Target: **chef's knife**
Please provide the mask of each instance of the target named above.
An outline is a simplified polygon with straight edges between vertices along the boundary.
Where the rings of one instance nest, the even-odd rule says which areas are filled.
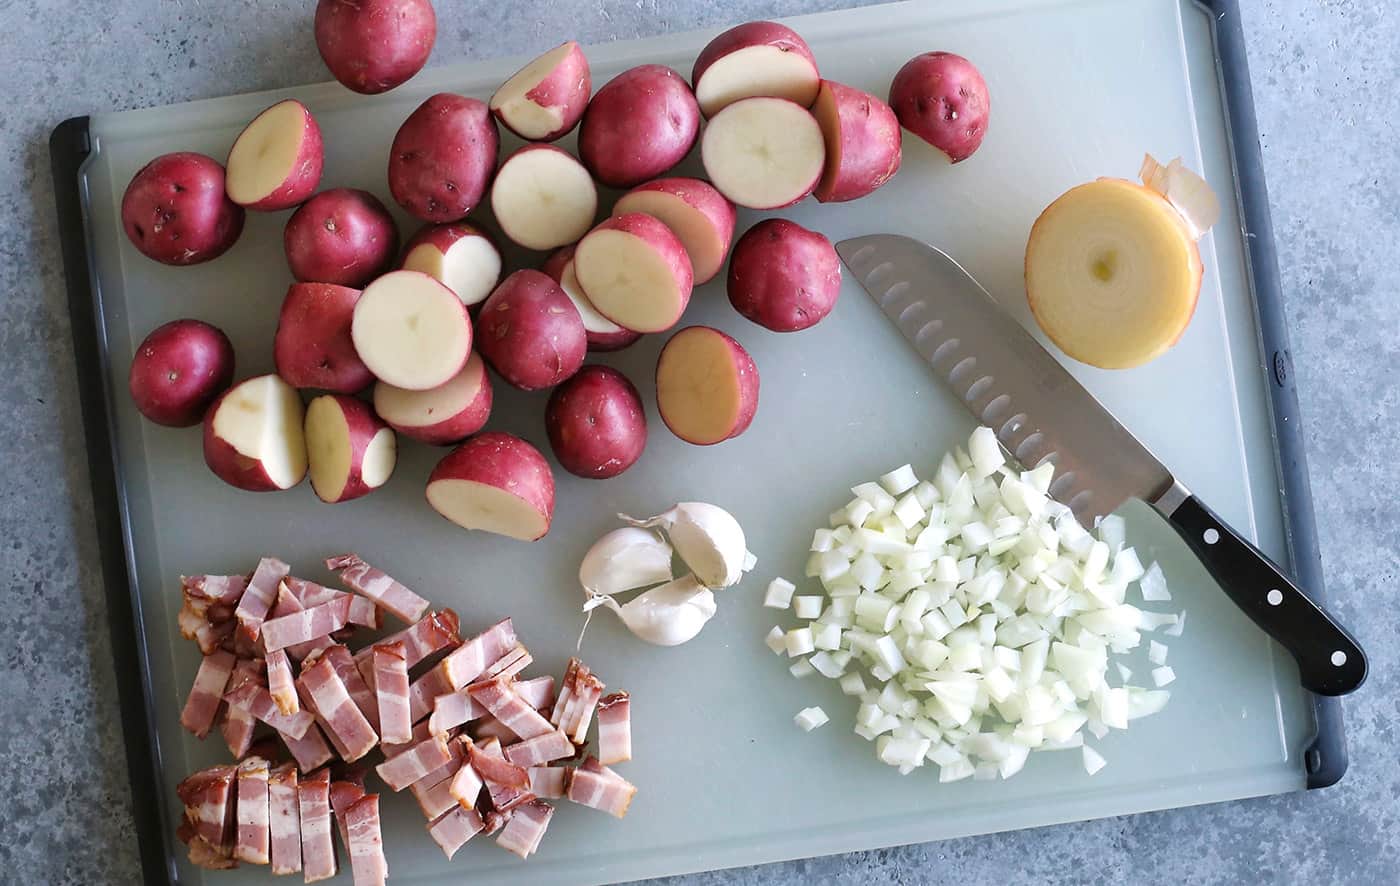
[[[1111,512],[1132,496],[1148,502],[1175,528],[1238,607],[1295,657],[1305,689],[1324,695],[1342,695],[1359,688],[1368,673],[1365,655],[1351,635],[1295,585],[1286,574],[1192,494],[956,262],[939,250],[911,238],[881,233],[839,242],[837,252],[869,294],[936,373],[1022,464],[1032,468],[1049,458],[1057,468],[1050,495],[1070,508],[1085,526]]]

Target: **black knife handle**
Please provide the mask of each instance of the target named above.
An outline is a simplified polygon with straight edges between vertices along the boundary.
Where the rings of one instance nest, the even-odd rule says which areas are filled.
[[[1254,622],[1292,654],[1299,667],[1302,685],[1311,692],[1329,696],[1345,695],[1357,689],[1366,679],[1368,669],[1367,658],[1357,642],[1334,618],[1296,586],[1277,565],[1240,536],[1194,495],[1188,495],[1167,517],[1223,589]]]

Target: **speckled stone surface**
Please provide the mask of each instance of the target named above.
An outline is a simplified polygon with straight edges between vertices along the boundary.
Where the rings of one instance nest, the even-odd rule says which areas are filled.
[[[1243,0],[1245,24],[1309,451],[1324,566],[1335,606],[1372,654],[1372,681],[1346,705],[1352,766],[1341,786],[1325,791],[710,874],[668,883],[1193,883],[1395,883],[1400,864],[1400,777],[1395,731],[1400,623],[1394,604],[1400,571],[1400,491],[1393,452],[1400,415],[1400,177],[1400,10],[1388,0]],[[5,468],[0,517],[4,588],[0,596],[0,882],[129,883],[139,880],[92,517],[46,145],[49,130],[63,118],[92,111],[147,106],[327,79],[308,27],[312,2],[223,3],[171,0],[112,3],[93,0],[0,0],[0,53],[9,96],[0,106],[0,408],[10,418],[0,440]],[[561,21],[580,42],[595,42],[850,5],[842,0],[539,0],[507,3],[440,0],[443,17],[433,62],[541,50],[557,42]]]

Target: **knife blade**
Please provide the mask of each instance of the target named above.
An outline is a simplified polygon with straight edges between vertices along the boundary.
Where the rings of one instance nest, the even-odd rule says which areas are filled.
[[[1129,498],[1141,498],[1165,517],[1202,561],[1234,602],[1296,658],[1303,686],[1318,694],[1339,695],[1355,690],[1365,679],[1368,668],[1364,653],[1351,635],[1289,579],[1281,569],[1233,530],[1191,492],[953,259],[926,243],[898,235],[876,234],[843,241],[835,247],[846,265],[884,313],[979,422],[991,428],[1006,449],[1028,469],[1050,460],[1056,468],[1049,494],[1068,507],[1084,526],[1114,511]]]

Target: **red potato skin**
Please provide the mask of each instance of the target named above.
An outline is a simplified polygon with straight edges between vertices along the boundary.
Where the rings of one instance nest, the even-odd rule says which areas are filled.
[[[739,381],[741,396],[740,412],[731,431],[725,438],[708,443],[696,443],[690,440],[685,441],[697,445],[713,445],[741,435],[750,427],[757,411],[760,383],[757,367],[750,354],[734,338],[715,328],[704,326],[692,326],[680,330],[669,339],[667,345],[684,333],[688,333],[692,330],[702,330],[720,337],[728,346]],[[665,405],[658,396],[658,410],[665,424],[675,433],[666,419]],[[657,368],[658,374],[666,357],[666,347],[663,348],[658,358]],[[677,433],[678,438],[686,440]]]
[[[833,81],[823,80],[813,111],[826,136],[828,147],[825,170],[812,195],[820,202],[844,202],[866,196],[884,185],[899,169],[902,155],[900,123],[889,105],[869,93]],[[827,133],[827,126],[836,126],[835,133]],[[829,118],[821,112],[829,107]]]
[[[321,130],[310,110],[301,104],[304,119],[303,126],[303,137],[296,167],[293,172],[279,187],[262,199],[246,205],[246,209],[257,211],[277,211],[294,207],[306,201],[316,190],[322,177],[324,162],[324,148]]]
[[[267,474],[260,461],[243,456],[230,444],[216,436],[213,428],[214,418],[223,399],[242,384],[261,377],[257,376],[245,380],[223,392],[206,410],[203,421],[203,451],[206,464],[217,477],[233,487],[250,492],[273,492],[282,490]]]
[[[550,387],[572,376],[582,365],[587,349],[587,340],[581,317],[570,299],[553,279],[541,272],[527,269],[514,272],[502,282],[484,304],[477,320],[476,347],[483,357],[509,384],[526,391]]]
[[[898,71],[891,84],[889,103],[902,126],[945,154],[953,164],[969,158],[982,143],[989,123],[990,97],[986,83],[977,68],[964,57],[948,52],[937,51],[922,54],[910,60]]]
[[[245,210],[226,197],[224,167],[212,158],[193,152],[177,152],[157,157],[136,173],[123,194],[120,211],[123,228],[134,247],[147,257],[164,264],[181,266],[197,264],[211,260],[226,252],[238,239],[244,226]]]
[[[436,37],[436,16],[429,0],[319,0],[314,17],[315,41],[320,55],[333,76],[346,87],[361,94],[378,94],[394,88],[414,76],[428,60]]]
[[[321,192],[306,202],[288,219],[284,232],[284,248],[292,274],[297,281],[328,283],[359,289],[390,269],[398,253],[399,235],[393,219],[383,204],[372,194],[363,190],[340,188]]]
[[[467,369],[476,366],[479,374],[479,388],[475,398],[454,415],[432,425],[421,426],[403,425],[388,421],[390,426],[400,435],[428,445],[440,446],[458,443],[483,428],[490,415],[493,403],[493,390],[489,375],[482,360],[474,354],[475,359],[469,358]],[[375,396],[377,400],[383,383],[375,387]]]
[[[629,347],[641,338],[641,333],[626,329],[616,332],[595,332],[585,328],[588,352],[603,353],[618,351]],[[573,257],[575,246],[571,244],[556,250],[547,257],[540,270],[549,276],[562,287],[564,270]]]
[[[801,36],[787,26],[771,21],[753,21],[735,26],[717,36],[707,44],[697,57],[692,70],[691,83],[698,84],[705,71],[716,61],[736,51],[754,46],[772,46],[786,52],[794,52],[811,62],[813,69],[817,69],[816,59],[809,46]]]
[[[189,427],[200,423],[210,403],[231,385],[234,372],[235,354],[229,338],[218,328],[198,320],[182,319],[166,323],[152,331],[139,345],[130,366],[128,384],[130,394],[138,411],[150,421],[169,427]]]
[[[553,391],[546,408],[545,422],[552,450],[560,465],[574,475],[590,479],[604,479],[617,476],[635,464],[645,448],[647,433],[644,407],[635,386],[619,371],[606,366],[587,366]]]
[[[651,216],[640,213],[626,213],[605,219],[589,233],[606,230],[617,230],[634,236],[650,244],[667,261],[682,296],[676,320],[683,314],[693,291],[693,270],[683,246],[673,232],[663,223]]]
[[[282,306],[274,342],[274,359],[278,374],[293,387],[319,389],[341,394],[354,393],[363,389],[375,380],[356,352],[351,337],[351,321],[360,290],[333,284],[311,283],[294,283],[289,287]]]
[[[391,146],[388,168],[388,182],[393,197],[404,210],[423,221],[441,223],[456,221],[466,216],[483,198],[495,169],[499,147],[498,130],[487,105],[476,99],[450,93],[438,93],[425,100],[401,125]]]
[[[841,284],[840,259],[829,240],[824,236],[785,219],[772,218],[762,221],[750,228],[737,242],[731,259],[727,283],[728,298],[737,311],[748,319],[774,332],[794,332],[811,327],[827,316],[836,304]]]
[[[680,162],[693,147],[699,131],[700,110],[692,92],[680,74],[668,67],[653,64],[639,66],[625,71],[603,86],[589,103],[581,121],[578,145],[580,158],[592,175],[606,186],[629,188],[662,174]]]
[[[720,254],[727,255],[732,242],[737,217],[735,205],[709,183],[699,179],[686,177],[666,177],[644,183],[634,188],[622,197],[615,206],[614,213],[623,214],[627,212],[627,198],[636,193],[656,192],[676,197],[700,213],[710,222],[723,246]],[[722,260],[708,275],[701,279],[699,269],[692,268],[694,276],[693,285],[702,285],[715,277],[724,264]]]
[[[334,499],[320,499],[328,503],[340,503],[359,498],[379,487],[368,486],[362,475],[365,453],[372,439],[380,430],[390,427],[363,401],[346,395],[328,394],[324,396],[334,400],[345,418],[351,447],[350,472],[345,485],[339,496]]]
[[[520,438],[501,432],[485,432],[468,440],[450,452],[436,465],[429,478],[428,485],[438,480],[466,480],[505,489],[528,503],[546,518],[546,534],[553,515],[555,496],[555,483],[549,463],[535,447]]]
[[[527,99],[542,107],[555,107],[564,109],[559,128],[534,141],[551,142],[562,137],[576,126],[586,110],[592,90],[591,68],[581,47],[576,41],[569,41],[570,51],[548,75],[525,94]],[[492,112],[501,124],[521,138],[529,138],[512,128],[506,116],[497,109]]]

